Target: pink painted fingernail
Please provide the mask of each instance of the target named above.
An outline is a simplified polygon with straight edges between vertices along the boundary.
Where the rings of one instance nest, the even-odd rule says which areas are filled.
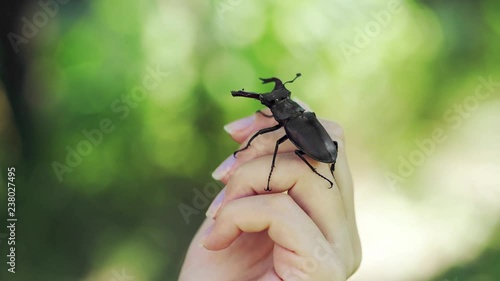
[[[236,158],[231,154],[228,158],[223,161],[215,170],[212,174],[212,177],[216,180],[220,180],[230,171],[234,164],[236,160]]]
[[[201,248],[201,247],[205,247],[205,243],[208,237],[212,231],[214,227],[214,226],[213,222],[212,225],[211,225],[205,230],[200,239],[198,246]]]
[[[222,202],[223,202],[225,195],[225,189],[222,189],[217,196],[213,201],[207,210],[206,215],[208,217],[214,219],[217,213],[220,208]]]
[[[251,115],[251,116],[246,117],[235,121],[224,126],[224,129],[227,133],[232,134],[236,132],[244,129],[250,126],[255,120],[255,115]]]

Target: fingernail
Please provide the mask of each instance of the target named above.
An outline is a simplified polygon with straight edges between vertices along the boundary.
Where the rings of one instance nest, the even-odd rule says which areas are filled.
[[[310,106],[301,100],[295,97],[294,96],[293,100],[306,110],[308,111],[312,111],[311,110]]]
[[[225,195],[225,189],[222,189],[213,201],[207,210],[206,215],[208,217],[214,219],[224,199]]]
[[[231,154],[228,158],[223,161],[215,170],[212,174],[212,177],[216,180],[220,180],[230,171],[236,160],[236,158]]]
[[[224,129],[227,133],[232,134],[236,132],[244,129],[250,126],[255,120],[255,115],[251,115],[242,119],[237,120],[224,126]]]
[[[214,224],[212,224],[205,230],[201,237],[198,245],[200,248],[205,247],[205,243],[208,237],[212,231],[214,226]]]

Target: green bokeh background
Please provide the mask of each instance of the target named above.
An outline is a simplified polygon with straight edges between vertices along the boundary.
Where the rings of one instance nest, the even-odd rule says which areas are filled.
[[[416,138],[429,135],[435,127],[445,125],[441,114],[474,91],[479,76],[500,78],[500,2],[494,0],[468,1],[405,1],[378,28],[366,26],[376,19],[378,11],[388,11],[389,1],[255,1],[233,0],[201,1],[74,1],[58,5],[58,11],[15,53],[6,33],[13,32],[22,36],[22,17],[33,22],[33,15],[43,10],[37,2],[30,2],[22,9],[0,12],[13,18],[14,26],[4,25],[0,90],[0,159],[2,186],[6,181],[5,167],[15,165],[17,189],[17,272],[14,277],[5,273],[5,240],[0,236],[2,280],[117,280],[113,273],[123,269],[138,280],[176,280],[186,248],[205,214],[201,208],[186,221],[178,206],[192,206],[196,192],[222,187],[209,176],[214,168],[238,146],[222,130],[224,124],[250,114],[261,107],[257,102],[231,98],[229,91],[243,88],[258,92],[268,91],[270,87],[259,84],[257,77],[277,76],[289,80],[299,71],[304,75],[289,87],[294,96],[310,104],[317,114],[342,124],[351,147],[359,147],[380,166],[394,169],[398,163],[398,155],[409,152]],[[478,259],[442,271],[434,280],[496,280],[500,275],[500,242],[493,239]],[[101,121],[109,119],[114,130],[103,134],[102,140],[58,179],[53,166],[55,162],[67,165],[68,148],[78,150],[78,145],[88,140],[82,132],[98,129]],[[138,101],[126,103],[142,83],[150,68],[169,73]],[[408,182],[403,191],[418,195],[418,185]],[[497,91],[486,103],[498,101]],[[3,191],[0,196],[2,207],[7,200]],[[5,213],[3,206],[0,212],[3,226]],[[369,37],[365,28],[373,28]]]

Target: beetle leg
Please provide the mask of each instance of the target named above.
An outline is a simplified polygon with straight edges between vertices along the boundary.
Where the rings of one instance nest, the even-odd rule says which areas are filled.
[[[307,161],[303,155],[306,154],[303,151],[299,150],[295,150],[295,154],[301,158],[309,167],[313,172],[324,179],[330,183],[330,187],[328,188],[332,188],[333,186],[333,185],[332,181],[331,181],[316,171],[316,169]]]
[[[335,181],[335,176],[334,174],[336,161],[334,161],[331,166],[330,169],[332,175]],[[338,151],[338,145],[337,141],[333,141],[333,142],[335,146],[337,151]]]
[[[263,115],[265,117],[269,118],[273,118],[273,115],[269,115],[264,113],[260,110],[257,110],[256,113]]]
[[[266,128],[260,130],[252,136],[245,147],[234,152],[232,156],[236,157],[236,154],[247,149],[250,145],[251,143],[257,136],[277,130],[283,126],[280,124],[277,125],[272,127]]]
[[[335,166],[336,162],[335,162],[331,164],[330,170],[334,180],[336,180],[335,177],[334,172],[335,170]]]
[[[274,152],[272,161],[271,168],[268,178],[267,186],[265,189],[265,191],[271,191],[271,189],[269,187],[271,177],[273,170],[275,166],[275,161],[279,145],[288,139],[288,136],[286,135],[282,137],[276,142],[276,143]]]
[[[338,152],[338,142],[337,141],[333,141],[334,144],[337,152]]]

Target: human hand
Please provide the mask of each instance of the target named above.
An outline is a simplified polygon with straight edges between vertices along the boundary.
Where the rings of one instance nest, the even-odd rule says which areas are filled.
[[[339,149],[334,180],[331,176],[329,165],[307,158],[318,172],[334,181],[334,187],[330,189],[326,181],[312,172],[308,166],[293,153],[297,148],[288,140],[280,146],[270,184],[272,192],[265,191],[272,157],[276,141],[285,134],[283,129],[257,137],[248,149],[239,153],[236,159],[230,157],[214,173],[214,177],[226,184],[207,211],[207,218],[192,241],[180,275],[180,281],[203,280],[267,280],[308,280],[321,281],[325,280],[344,281],[355,272],[361,262],[361,248],[355,218],[353,198],[353,185],[345,153],[343,132],[337,123],[320,120],[333,139],[338,142]],[[258,114],[246,120],[230,124],[226,129],[234,140],[244,146],[252,135],[260,129],[276,125],[275,120]]]

